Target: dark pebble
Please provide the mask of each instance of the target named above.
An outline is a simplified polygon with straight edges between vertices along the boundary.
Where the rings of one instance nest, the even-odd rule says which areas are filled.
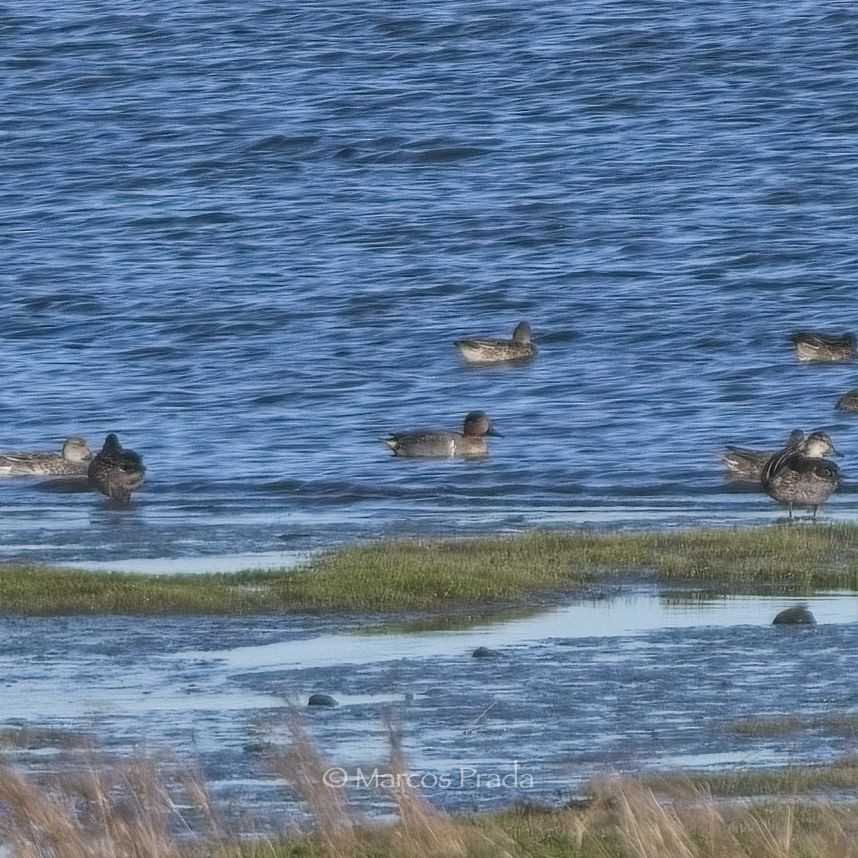
[[[815,624],[815,618],[806,606],[799,605],[784,610],[777,614],[773,621],[773,624],[802,624],[804,625]]]
[[[327,694],[315,693],[308,698],[308,706],[327,707],[335,707],[339,704],[333,697]]]
[[[244,752],[249,755],[258,756],[272,752],[276,747],[273,743],[267,742],[255,742],[246,744],[243,747]]]
[[[483,659],[497,658],[500,654],[496,651],[486,647],[480,646],[473,651],[472,658]]]

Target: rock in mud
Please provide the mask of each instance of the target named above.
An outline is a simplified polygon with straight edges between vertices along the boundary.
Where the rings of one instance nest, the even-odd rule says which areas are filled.
[[[499,653],[495,650],[482,646],[481,646],[473,650],[472,657],[478,659],[490,659],[499,657]]]
[[[792,624],[806,625],[815,624],[816,621],[813,615],[805,605],[797,605],[784,610],[777,614],[773,621],[773,624],[783,624],[794,625]]]

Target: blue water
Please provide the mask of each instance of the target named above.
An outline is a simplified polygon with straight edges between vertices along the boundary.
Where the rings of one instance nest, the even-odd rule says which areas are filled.
[[[827,429],[844,452],[845,488],[825,506],[826,519],[856,518],[856,417],[832,410],[839,395],[856,384],[854,365],[823,367],[796,364],[785,336],[793,329],[856,330],[856,304],[855,4],[848,2],[494,2],[419,0],[403,5],[318,2],[91,2],[2,6],[0,165],[2,448],[49,449],[74,432],[98,447],[109,430],[145,458],[149,481],[128,510],[111,509],[96,493],[21,481],[0,484],[0,558],[99,560],[294,550],[382,534],[457,533],[534,527],[765,523],[783,515],[767,496],[725,484],[716,454],[725,442],[774,447],[795,427]],[[388,431],[416,426],[457,427],[474,407],[489,411],[501,433],[485,462],[420,462],[392,459],[379,441]],[[473,334],[506,335],[521,318],[531,321],[541,354],[528,368],[469,369],[460,365],[451,340]]]

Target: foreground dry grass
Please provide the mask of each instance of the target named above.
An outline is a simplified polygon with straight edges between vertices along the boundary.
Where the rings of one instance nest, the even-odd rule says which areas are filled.
[[[297,726],[291,751],[272,761],[273,770],[290,782],[315,820],[313,833],[253,839],[253,829],[230,830],[220,818],[198,775],[174,774],[166,780],[152,762],[99,766],[48,782],[27,779],[8,767],[0,768],[0,843],[13,858],[310,858],[628,858],[848,858],[856,855],[856,808],[827,802],[801,789],[808,779],[787,777],[795,792],[752,802],[721,799],[706,780],[673,775],[660,784],[623,779],[597,783],[585,808],[553,810],[521,807],[501,814],[451,817],[437,811],[406,785],[391,794],[400,819],[396,825],[370,825],[358,818],[340,792],[325,786],[321,777],[327,766]],[[406,772],[395,739],[388,771],[394,774]],[[840,765],[855,784],[855,760]],[[842,783],[843,771],[834,776],[834,783]]]
[[[117,575],[0,563],[0,610],[7,614],[185,614],[307,611],[396,612],[496,604],[573,593],[600,579],[619,577],[717,587],[722,592],[808,594],[819,588],[856,589],[855,559],[858,536],[857,525],[806,525],[740,529],[632,532],[551,531],[481,539],[385,541],[320,553],[299,569],[226,575]]]

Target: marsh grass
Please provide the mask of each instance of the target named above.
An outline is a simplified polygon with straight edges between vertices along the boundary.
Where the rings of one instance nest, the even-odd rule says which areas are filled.
[[[858,786],[858,758],[848,757],[827,765],[788,766],[774,769],[722,771],[696,773],[692,772],[670,773],[642,778],[641,783],[661,795],[679,799],[703,790],[720,797],[761,796],[799,796],[834,790],[855,790]]]
[[[10,751],[22,749],[30,750],[52,748],[63,750],[89,750],[93,748],[92,738],[87,735],[59,729],[32,727],[22,725],[0,728],[0,751]]]
[[[724,731],[741,736],[755,737],[766,736],[781,736],[810,731],[824,731],[828,733],[858,739],[858,715],[840,714],[831,714],[813,717],[790,716],[747,718],[735,721],[725,726]]]
[[[406,612],[544,600],[579,591],[600,580],[623,578],[716,588],[721,592],[808,594],[818,589],[856,589],[856,553],[858,526],[844,524],[740,529],[634,532],[535,532],[513,536],[476,539],[386,541],[326,551],[299,568],[277,572],[249,572],[230,575],[157,576],[92,573],[10,564],[0,565],[0,612],[32,614],[107,613],[153,614],[174,613],[254,613],[284,611]]]
[[[224,823],[199,773],[177,774],[173,765],[166,776],[156,761],[102,762],[64,774],[27,778],[7,766],[0,766],[0,844],[12,858],[294,858],[725,858],[844,858],[855,855],[856,807],[823,801],[812,792],[821,786],[821,780],[790,777],[771,780],[768,785],[787,789],[786,793],[753,802],[721,799],[718,779],[673,775],[658,781],[606,780],[593,784],[589,800],[581,807],[560,809],[522,806],[500,813],[455,817],[436,810],[408,785],[399,785],[388,797],[399,820],[394,824],[374,825],[357,815],[340,792],[323,785],[326,762],[294,721],[292,750],[271,759],[271,769],[290,783],[313,816],[313,830],[273,837],[255,837],[253,827],[237,829]],[[393,774],[407,771],[395,737],[387,770]],[[760,786],[752,776],[743,793]]]

